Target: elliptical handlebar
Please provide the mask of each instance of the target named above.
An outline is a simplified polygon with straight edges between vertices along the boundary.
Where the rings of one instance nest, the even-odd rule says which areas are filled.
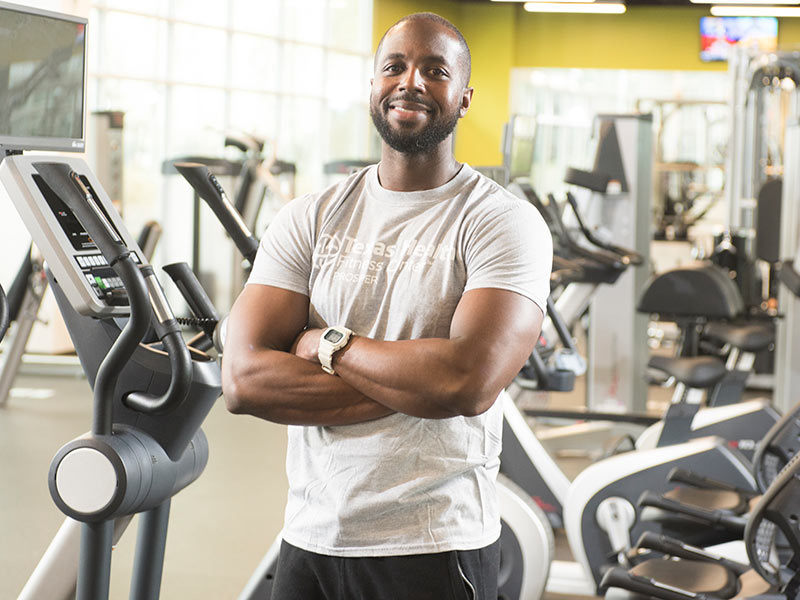
[[[747,519],[720,509],[709,509],[683,503],[658,494],[647,489],[640,497],[637,503],[640,507],[651,506],[669,512],[688,516],[700,522],[713,526],[719,526],[738,535],[743,535]]]
[[[222,187],[214,175],[209,171],[207,166],[197,163],[187,163],[174,163],[175,169],[188,181],[200,198],[206,201],[233,240],[240,252],[252,265],[255,259],[259,243],[230,202]]]
[[[163,270],[168,274],[178,288],[191,310],[197,318],[198,323],[209,340],[213,340],[214,332],[221,319],[213,303],[195,274],[186,262],[179,262],[163,266]]]
[[[553,208],[550,212],[561,231],[563,239],[569,246],[570,250],[580,256],[593,260],[598,263],[618,269],[621,271],[628,267],[629,262],[620,254],[601,248],[593,250],[584,247],[579,244],[573,239],[564,222],[561,215],[557,209],[557,204],[554,196],[551,192],[547,197],[550,204]]]
[[[665,555],[685,559],[719,564],[732,571],[738,576],[742,574],[751,568],[749,564],[735,561],[709,552],[702,548],[687,544],[678,539],[667,536],[650,531],[645,531],[640,537],[636,544],[636,549],[654,550]]]
[[[705,593],[698,593],[671,586],[667,586],[645,576],[631,574],[627,570],[620,567],[612,567],[605,572],[598,588],[599,593],[604,594],[610,588],[618,588],[633,591],[650,598],[656,598],[664,600],[721,600],[719,597]]]
[[[192,378],[192,363],[189,351],[183,339],[180,326],[173,314],[151,265],[146,265],[139,268],[144,278],[146,285],[156,333],[169,357],[171,378],[168,389],[160,396],[139,392],[132,392],[123,397],[122,402],[131,409],[148,414],[163,414],[178,406],[188,396]]]
[[[188,394],[192,370],[189,353],[180,335],[180,328],[175,320],[151,268],[147,266],[140,268],[131,256],[131,252],[105,216],[90,191],[68,164],[53,162],[38,162],[32,164],[44,181],[74,214],[105,258],[123,282],[129,300],[130,319],[99,367],[94,385],[94,413],[93,434],[110,435],[112,427],[112,400],[117,381],[124,366],[130,359],[147,332],[153,315],[156,329],[170,358],[171,380],[167,391],[162,396],[133,392],[123,400],[136,410],[147,413],[164,413],[178,406]]]
[[[176,285],[194,314],[199,318],[219,321],[220,318],[216,308],[199,281],[197,277],[186,262],[179,262],[163,266],[163,270],[169,275]]]
[[[600,248],[619,255],[624,262],[636,266],[643,264],[644,258],[641,254],[634,250],[622,247],[599,239],[589,227],[585,224],[578,206],[577,201],[572,193],[568,191],[566,194],[566,198],[570,205],[578,223],[580,230],[590,243]]]
[[[265,144],[264,140],[248,134],[239,134],[239,135],[230,133],[225,136],[224,145],[234,147],[246,153],[248,152],[261,153],[263,150]]]

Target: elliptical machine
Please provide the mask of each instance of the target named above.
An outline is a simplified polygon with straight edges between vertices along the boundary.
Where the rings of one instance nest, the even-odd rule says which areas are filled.
[[[19,598],[101,600],[109,596],[111,549],[134,513],[141,515],[130,598],[156,600],[159,596],[171,497],[198,478],[207,463],[208,445],[200,426],[222,390],[218,365],[205,353],[187,348],[155,274],[87,165],[77,157],[49,160],[42,157],[16,155],[7,157],[0,164],[0,182],[19,212],[48,265],[48,279],[94,394],[93,430],[60,448],[51,465],[48,484],[55,503],[68,517]],[[80,536],[80,553],[74,553]]]

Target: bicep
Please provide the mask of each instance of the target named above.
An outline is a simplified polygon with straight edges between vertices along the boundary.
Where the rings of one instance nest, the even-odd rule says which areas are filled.
[[[462,297],[455,311],[450,330],[450,339],[457,342],[465,357],[465,362],[481,372],[482,376],[494,381],[509,382],[524,364],[535,345],[542,327],[543,312],[532,300],[515,292],[494,288],[480,288],[468,291]]]
[[[225,355],[251,350],[266,349],[289,351],[294,340],[307,325],[309,301],[308,297],[299,293],[268,285],[252,284],[246,286],[232,307],[228,322]]]

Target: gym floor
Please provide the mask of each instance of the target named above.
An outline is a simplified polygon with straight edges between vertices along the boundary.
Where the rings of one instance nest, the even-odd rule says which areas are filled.
[[[235,599],[281,528],[287,485],[284,469],[286,428],[263,421],[229,414],[220,399],[203,425],[210,444],[210,458],[203,476],[173,498],[161,598],[165,600],[183,598],[202,600]],[[63,376],[19,376],[7,406],[0,411],[0,541],[0,599],[16,598],[64,518],[50,498],[46,480],[50,460],[61,445],[89,430],[91,423],[91,391],[85,377]],[[116,548],[112,561],[111,599],[128,599],[136,535],[134,521]]]

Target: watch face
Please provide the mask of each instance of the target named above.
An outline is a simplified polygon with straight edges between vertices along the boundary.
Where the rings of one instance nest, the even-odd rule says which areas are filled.
[[[338,331],[334,330],[329,330],[324,336],[325,340],[335,344],[339,341],[344,337],[342,333]]]

